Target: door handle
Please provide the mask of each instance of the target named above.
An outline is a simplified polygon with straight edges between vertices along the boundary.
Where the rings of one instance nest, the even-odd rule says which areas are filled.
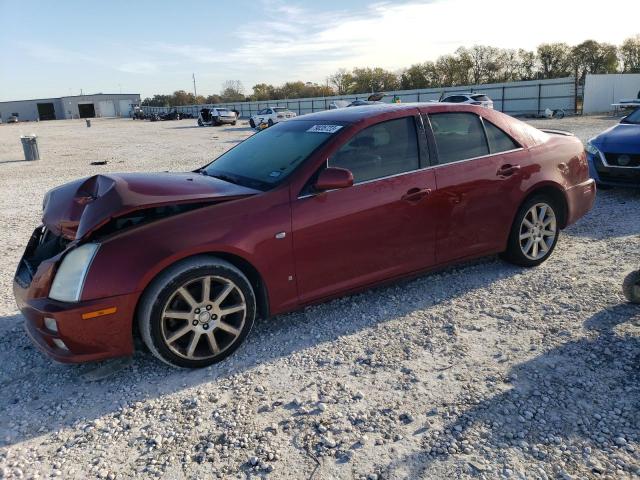
[[[497,174],[499,176],[510,176],[520,170],[520,165],[504,164],[498,169]]]
[[[427,196],[431,194],[432,190],[429,188],[420,189],[418,188],[413,188],[409,190],[408,189],[407,193],[402,196],[402,200],[410,202],[417,202]]]

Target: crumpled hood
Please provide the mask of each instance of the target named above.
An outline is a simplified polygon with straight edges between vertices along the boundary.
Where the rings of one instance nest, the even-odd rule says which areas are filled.
[[[613,153],[619,153],[636,154],[640,153],[640,125],[632,124],[617,124],[603,132],[593,139],[592,143],[601,150]]]
[[[116,217],[147,208],[169,205],[222,202],[257,194],[259,191],[195,173],[128,173],[120,174],[97,175],[71,182],[51,190],[46,194],[43,204],[43,224],[55,234],[72,240],[82,238]]]

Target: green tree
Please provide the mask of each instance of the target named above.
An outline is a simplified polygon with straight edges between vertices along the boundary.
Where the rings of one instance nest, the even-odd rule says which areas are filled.
[[[352,92],[354,85],[354,79],[351,73],[344,69],[340,69],[329,77],[329,81],[334,88],[335,88],[335,92],[339,95],[344,95]]]
[[[620,54],[623,65],[623,71],[631,73],[640,73],[640,34],[625,40],[620,48]]]
[[[612,73],[617,72],[618,62],[619,64],[617,46],[592,40],[588,40],[573,47],[571,54],[571,61],[574,72],[577,78],[583,79],[589,73],[595,74]]]
[[[223,102],[235,102],[242,101],[246,100],[244,94],[244,88],[240,80],[228,80],[222,83],[222,90],[220,94]]]
[[[546,43],[538,46],[537,51],[537,56],[541,67],[540,76],[544,79],[558,78],[568,76],[571,71],[571,61],[572,49],[565,43]]]
[[[433,62],[428,61],[421,64],[414,64],[403,72],[400,77],[400,88],[406,90],[411,89],[426,88],[438,86],[438,78],[436,66]]]
[[[354,82],[353,93],[364,93],[379,92],[387,90],[396,90],[399,86],[399,82],[398,78],[395,74],[380,67],[372,68],[367,67],[365,68],[355,68],[352,73]]]

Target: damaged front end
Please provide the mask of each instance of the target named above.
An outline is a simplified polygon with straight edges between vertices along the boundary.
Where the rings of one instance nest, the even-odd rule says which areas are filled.
[[[25,319],[26,330],[37,346],[55,359],[64,362],[84,362],[132,354],[133,348],[130,324],[139,294],[136,290],[116,291],[104,288],[99,295],[86,294],[86,289],[103,283],[110,270],[89,280],[92,267],[101,257],[101,252],[114,237],[149,224],[205,207],[253,195],[258,191],[213,178],[191,173],[133,174],[98,175],[68,183],[48,192],[43,203],[43,224],[34,230],[17,267],[13,285],[16,302]],[[127,265],[118,265],[117,258],[110,262],[108,268],[127,270]]]

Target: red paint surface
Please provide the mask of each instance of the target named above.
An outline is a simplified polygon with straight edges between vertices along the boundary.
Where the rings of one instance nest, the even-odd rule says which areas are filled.
[[[29,333],[41,348],[60,361],[87,361],[132,354],[132,324],[138,299],[151,280],[166,267],[182,259],[201,253],[220,254],[249,263],[258,272],[266,288],[270,315],[294,310],[309,304],[464,259],[504,251],[514,215],[526,197],[541,187],[556,189],[567,200],[566,224],[573,223],[592,208],[596,188],[590,178],[582,144],[573,136],[546,135],[517,120],[494,111],[468,105],[420,104],[358,107],[306,115],[302,119],[352,121],[302,164],[284,183],[265,193],[192,173],[178,174],[122,174],[97,176],[64,185],[48,194],[43,221],[51,230],[81,242],[112,218],[143,208],[180,203],[204,202],[204,207],[104,237],[87,277],[81,302],[69,305],[46,298],[60,255],[42,263],[28,289],[13,283],[17,301],[26,319]],[[523,148],[510,152],[444,165],[426,163],[426,136],[422,141],[421,170],[344,188],[306,195],[305,187],[326,162],[327,158],[358,131],[382,120],[445,111],[465,111],[478,113],[512,135]],[[71,352],[57,350],[43,324],[44,315],[58,319],[60,334]],[[116,306],[117,314],[82,321],[81,313]],[[504,175],[504,165],[519,166]],[[283,239],[275,238],[280,231],[287,233]]]

